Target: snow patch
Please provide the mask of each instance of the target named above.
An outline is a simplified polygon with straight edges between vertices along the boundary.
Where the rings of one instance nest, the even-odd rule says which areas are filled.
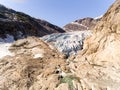
[[[43,54],[35,54],[33,58],[35,59],[38,58],[42,58],[43,56]]]
[[[2,39],[4,38],[0,38],[0,43],[10,43],[14,41],[14,37],[12,35],[6,34],[6,38]]]
[[[64,77],[68,75],[66,73],[62,71],[60,74],[60,75]]]
[[[71,22],[71,24],[73,24],[84,27],[88,28],[88,27],[84,25],[77,22]]]
[[[95,19],[99,19],[103,17],[103,15],[100,15],[100,16],[93,18]]]
[[[44,50],[36,47],[32,49],[33,58],[36,58],[34,59],[39,58],[45,57],[44,56]]]
[[[13,55],[9,50],[10,45],[11,47],[11,43],[4,43],[0,44],[0,58],[4,58],[3,57],[8,55],[13,56]]]

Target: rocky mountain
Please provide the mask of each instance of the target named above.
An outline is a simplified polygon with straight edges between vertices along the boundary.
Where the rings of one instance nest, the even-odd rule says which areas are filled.
[[[0,90],[120,90],[120,51],[119,53],[120,47],[120,0],[116,0],[115,2],[108,10],[103,16],[101,20],[96,25],[92,33],[92,35],[85,39],[83,47],[83,50],[78,53],[79,54],[72,57],[66,58],[66,56],[62,54],[51,45],[36,37],[30,37],[16,41],[12,44],[10,45],[6,45],[5,49],[6,47],[5,53],[7,50],[7,56],[3,57],[0,58]],[[72,38],[73,34],[69,33],[69,35],[66,34],[65,37],[60,34],[60,37],[66,39],[67,38]],[[49,37],[55,38],[59,37],[59,36],[55,35],[55,37],[51,36],[47,36]],[[54,41],[54,39],[47,39],[49,38],[43,40],[47,40]],[[10,38],[10,35],[6,36]],[[4,39],[7,41],[8,39],[9,38]],[[75,32],[75,37],[77,37],[76,34]]]
[[[75,31],[88,30],[93,30],[94,26],[96,25],[99,20],[100,22],[101,17],[97,18],[92,18],[88,17],[86,18],[80,19],[72,22],[68,24],[63,27],[65,31],[70,32],[71,31]]]
[[[79,54],[74,60],[75,64],[71,63],[70,67],[75,75],[80,78],[80,83],[81,81],[80,87],[83,88],[79,90],[120,90],[120,85],[119,87],[120,79],[120,51],[119,53],[120,47],[120,0],[116,0],[116,1],[109,9],[104,15],[101,20],[95,27],[93,33],[93,35],[85,40],[84,44],[83,49]]]
[[[71,55],[73,55],[77,54],[77,52],[83,49],[84,39],[91,35],[92,30],[91,32],[90,30],[88,31],[78,31],[63,33],[58,33],[44,36],[40,39],[42,39],[53,46],[57,48],[56,49],[60,52],[64,54],[68,57]]]
[[[48,34],[57,33],[61,33],[65,32],[65,31],[57,26],[54,25],[46,21],[34,18],[28,15],[21,12],[18,12],[11,9],[4,7],[6,6],[0,5],[0,36],[1,38],[5,38],[9,35],[10,36],[14,36],[12,37],[16,40],[20,38],[23,38],[29,36],[38,36],[40,37]]]

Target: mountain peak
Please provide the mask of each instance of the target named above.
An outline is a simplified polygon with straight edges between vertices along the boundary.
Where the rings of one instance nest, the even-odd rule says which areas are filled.
[[[99,21],[100,21],[101,18],[96,19],[89,17],[85,17],[87,18],[81,18],[83,19],[76,20],[64,26],[64,30],[68,31],[66,32],[73,31],[77,31],[88,30],[92,30],[97,23]]]

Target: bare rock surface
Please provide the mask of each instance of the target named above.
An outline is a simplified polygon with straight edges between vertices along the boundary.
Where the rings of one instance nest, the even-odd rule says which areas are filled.
[[[109,9],[105,14],[99,23],[95,26],[95,30],[93,31],[93,35],[85,40],[84,44],[83,49],[75,59],[74,58],[75,63],[71,63],[70,65],[71,69],[75,75],[80,78],[81,85],[83,89],[81,90],[120,90],[120,85],[119,87],[120,79],[120,51],[119,53],[120,47],[120,8],[120,0],[117,0]]]
[[[60,82],[59,77],[61,77],[61,72],[68,72],[69,70],[70,69],[66,68],[66,64],[65,62],[64,55],[60,54],[57,50],[53,49],[50,48],[48,44],[37,38],[33,37],[29,37],[29,38],[16,41],[9,49],[13,54],[14,52],[14,56],[7,56],[1,59],[0,62],[0,90],[48,90],[54,90]]]

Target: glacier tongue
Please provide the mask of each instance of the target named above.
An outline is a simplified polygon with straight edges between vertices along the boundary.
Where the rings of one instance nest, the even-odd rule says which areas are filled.
[[[54,34],[48,35],[42,37],[43,40],[50,43],[54,46],[61,52],[67,55],[68,56],[72,54],[77,54],[77,52],[83,48],[83,44],[84,40],[87,36],[91,35],[91,30],[85,30],[83,31],[77,31],[65,33]]]

